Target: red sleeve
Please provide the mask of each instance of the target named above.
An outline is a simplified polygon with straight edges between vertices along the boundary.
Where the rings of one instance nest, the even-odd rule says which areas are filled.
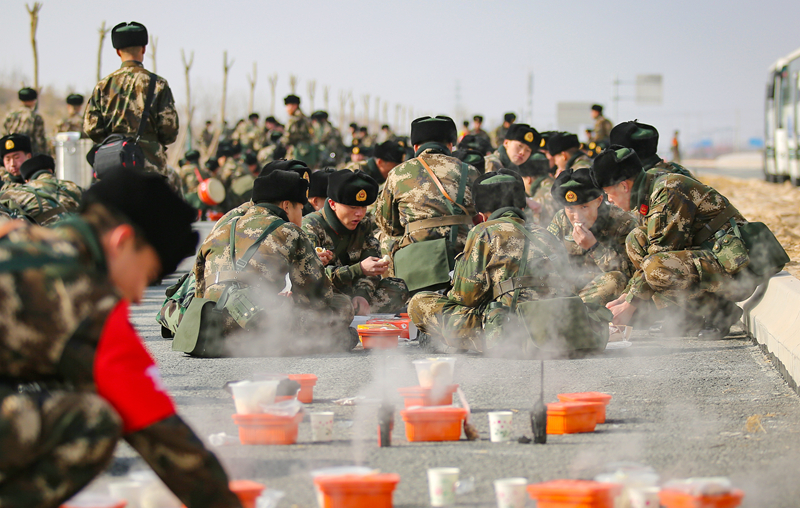
[[[98,394],[110,403],[122,418],[124,434],[136,432],[175,414],[175,408],[162,383],[158,368],[128,319],[128,303],[122,299],[108,316],[96,352],[94,364],[94,378]]]

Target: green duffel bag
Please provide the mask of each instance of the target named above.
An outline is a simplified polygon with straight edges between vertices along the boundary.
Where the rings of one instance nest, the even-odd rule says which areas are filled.
[[[522,346],[528,354],[537,350],[552,352],[589,351],[601,351],[605,349],[609,338],[608,324],[613,317],[609,309],[596,305],[586,304],[577,296],[519,302],[516,306],[516,317],[528,332],[528,342]]]
[[[761,278],[768,278],[781,271],[786,264],[791,260],[776,237],[766,225],[760,222],[751,222],[738,227],[743,241],[747,247],[750,260],[748,267],[749,271]]]
[[[177,329],[172,345],[172,350],[181,352],[200,357],[224,357],[224,320],[223,313],[216,308],[217,303],[212,300],[194,297],[191,301]]]
[[[393,259],[395,277],[399,278],[404,280],[410,292],[441,285],[450,282],[451,261],[450,249],[445,238],[412,243],[395,252]]]

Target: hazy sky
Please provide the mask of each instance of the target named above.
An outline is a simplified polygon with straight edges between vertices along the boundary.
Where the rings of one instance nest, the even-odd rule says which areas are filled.
[[[308,113],[307,80],[317,80],[316,109],[323,107],[322,87],[329,84],[332,119],[338,119],[340,90],[352,90],[359,113],[362,108],[361,95],[370,93],[373,116],[375,96],[390,102],[389,119],[394,121],[394,103],[413,107],[414,112],[455,113],[457,81],[460,85],[461,105],[468,114],[482,113],[493,127],[507,110],[526,110],[528,73],[534,72],[533,124],[541,130],[555,127],[556,104],[561,101],[602,102],[613,121],[637,118],[658,127],[665,142],[675,128],[681,129],[685,143],[708,137],[721,141],[761,136],[766,70],[772,62],[800,46],[800,4],[797,0],[745,2],[684,0],[599,2],[591,1],[424,1],[394,2],[216,1],[141,0],[126,2],[103,0],[44,0],[38,31],[41,85],[89,93],[95,83],[98,29],[104,19],[109,27],[121,21],[140,20],[158,40],[157,72],[169,80],[179,107],[186,101],[180,49],[196,53],[191,75],[195,104],[216,111],[221,89],[222,51],[235,60],[229,77],[229,116],[246,114],[248,92],[247,77],[255,60],[259,63],[255,107],[263,115],[269,111],[269,74],[278,73],[278,99],[288,93],[288,74],[297,74],[304,108]],[[28,15],[23,1],[5,0],[0,41],[4,50],[0,68],[4,80],[33,77]],[[622,99],[617,116],[611,101],[613,79],[632,82],[638,74],[659,73],[664,75],[664,105],[643,107]],[[108,38],[103,53],[103,75],[118,67],[118,60]],[[633,96],[634,87],[622,85],[621,96]]]

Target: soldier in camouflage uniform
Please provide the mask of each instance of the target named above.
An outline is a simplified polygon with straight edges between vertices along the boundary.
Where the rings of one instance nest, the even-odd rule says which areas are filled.
[[[41,153],[47,154],[49,151],[45,134],[45,127],[43,118],[35,111],[38,95],[35,89],[29,88],[24,88],[18,91],[18,98],[22,103],[22,107],[8,113],[3,124],[4,135],[16,134],[25,135],[30,139],[31,147],[31,153],[35,155]]]
[[[196,194],[197,188],[201,181],[210,178],[211,175],[205,168],[201,168],[199,163],[200,157],[199,151],[192,149],[185,153],[184,158],[186,163],[181,166],[179,172],[183,185],[186,196]]]
[[[610,134],[613,127],[613,123],[603,116],[603,106],[595,103],[591,108],[591,113],[592,117],[596,122],[589,141],[603,148],[607,147],[614,141],[610,141]]]
[[[76,212],[81,202],[83,190],[73,182],[56,178],[54,174],[55,168],[55,161],[48,155],[40,154],[24,162],[21,168],[21,175],[27,183],[21,187],[39,190],[55,197],[61,205],[69,212]]]
[[[556,179],[551,191],[554,199],[562,208],[557,212],[547,230],[562,242],[567,252],[571,271],[570,277],[581,288],[578,294],[583,301],[604,306],[621,295],[633,273],[633,269],[627,254],[625,243],[627,236],[637,225],[635,219],[628,213],[604,201],[604,193],[592,183],[589,167],[563,173]]]
[[[614,315],[614,324],[627,324],[638,307],[652,300],[658,308],[677,307],[687,319],[681,332],[701,331],[701,335],[708,338],[722,338],[742,313],[734,302],[746,300],[753,292],[760,281],[749,269],[741,269],[748,262],[746,250],[736,266],[726,269],[720,262],[726,260],[718,255],[704,242],[717,232],[732,233],[747,222],[724,196],[715,190],[689,177],[652,171],[645,172],[635,152],[628,148],[613,145],[595,159],[591,170],[593,181],[606,192],[609,201],[625,211],[635,211],[642,224],[630,233],[626,241],[628,255],[636,270],[622,296],[607,305]],[[707,237],[703,238],[704,230],[709,230]]]
[[[472,135],[483,140],[491,146],[491,138],[488,132],[482,129],[483,119],[482,115],[473,115],[473,129],[469,131],[469,135]]]
[[[328,120],[329,116],[326,111],[318,111],[311,115],[312,124],[314,131],[314,142],[318,145],[321,156],[319,159],[321,165],[335,165],[344,160],[345,148],[341,134]],[[336,154],[332,157],[331,158],[331,154]]]
[[[81,138],[89,138],[83,130],[83,117],[80,109],[84,101],[83,95],[77,94],[69,94],[66,99],[68,116],[57,123],[55,133],[57,134],[63,132],[78,132],[81,134]]]
[[[25,161],[31,158],[31,142],[28,136],[20,134],[11,134],[0,138],[0,159],[3,165],[0,172],[0,188],[7,189],[11,187],[21,185],[25,183],[20,173],[20,168]]]
[[[525,163],[534,151],[538,149],[542,139],[540,134],[534,129],[526,124],[514,123],[509,128],[501,145],[490,155],[486,156],[484,168],[486,172],[495,172],[502,168],[511,169],[519,172],[519,166]]]
[[[179,121],[171,90],[166,80],[146,70],[142,64],[148,39],[146,28],[138,22],[117,24],[112,30],[112,43],[122,61],[121,68],[102,79],[96,86],[88,102],[84,115],[83,131],[96,143],[100,143],[111,134],[136,136],[145,106],[145,100],[150,80],[155,79],[156,83],[146,127],[139,143],[145,155],[145,168],[166,176],[176,191],[180,190],[180,179],[176,172],[167,167],[166,147],[176,140],[179,130]]]
[[[242,506],[228,487],[228,478],[216,457],[180,418],[161,381],[157,367],[128,318],[128,303],[139,303],[148,284],[174,269],[182,258],[194,251],[198,236],[190,229],[195,212],[168,188],[160,177],[117,171],[86,192],[86,207],[79,217],[54,229],[9,222],[0,241],[0,300],[5,311],[0,336],[0,365],[4,374],[0,383],[0,506],[57,507],[84,487],[111,462],[118,439],[123,438],[132,446],[187,507],[236,508]]]
[[[411,127],[411,141],[415,151],[415,157],[395,167],[389,175],[377,202],[376,221],[382,235],[380,239],[383,253],[395,256],[399,250],[415,243],[447,238],[449,257],[462,252],[474,213],[471,185],[479,175],[476,169],[451,156],[451,150],[457,136],[455,123],[448,117],[422,117],[413,121]],[[412,291],[422,288],[408,288]]]
[[[303,161],[310,167],[314,167],[318,153],[314,144],[314,129],[310,120],[305,116],[300,108],[300,98],[295,95],[288,95],[284,100],[286,111],[289,117],[280,143],[287,149],[287,157]]]
[[[618,145],[634,150],[642,163],[644,171],[654,170],[663,173],[674,173],[694,178],[693,174],[688,169],[676,162],[667,162],[657,154],[657,150],[659,139],[659,134],[656,128],[651,125],[644,124],[635,120],[618,124],[611,130],[610,139],[611,144]]]
[[[328,197],[323,209],[305,216],[302,227],[314,246],[325,250],[320,256],[326,266],[325,270],[336,289],[352,298],[358,315],[367,315],[371,313],[396,313],[403,311],[408,295],[408,289],[402,280],[394,278],[381,278],[387,271],[389,262],[380,260],[380,245],[373,235],[369,225],[363,222],[367,207],[376,200],[378,193],[378,183],[364,172],[342,169],[328,176]]]
[[[284,171],[293,161],[276,161],[264,168],[253,189],[253,200],[234,209],[220,219],[199,249],[194,270],[197,297],[218,301],[229,282],[237,281],[256,289],[264,301],[264,317],[261,321],[258,337],[243,338],[241,343],[228,336],[228,351],[234,355],[258,353],[309,353],[353,347],[348,328],[354,316],[353,304],[347,296],[334,294],[334,288],[317,253],[300,226],[308,184],[296,171]],[[263,240],[246,266],[239,271],[234,268],[233,253],[239,260],[261,234],[278,220],[281,224]],[[279,295],[285,285],[287,273],[292,287],[288,296]],[[226,326],[230,332],[239,326],[228,316]],[[231,248],[231,228],[235,228],[235,249]]]
[[[545,175],[533,182],[531,187],[533,199],[539,209],[536,218],[536,222],[544,227],[548,226],[557,211],[561,208],[552,197],[551,189],[556,177],[564,171],[568,170],[591,167],[591,160],[581,150],[581,145],[576,134],[565,132],[555,132],[548,135],[546,142],[546,147],[556,167],[553,176]]]
[[[493,139],[492,141],[493,146],[498,147],[502,145],[505,138],[505,134],[510,127],[516,120],[516,115],[511,112],[504,114],[504,120],[502,124],[495,129],[492,135]]]
[[[529,243],[526,276],[539,278],[537,286],[520,287],[519,302],[571,295],[560,276],[567,273],[565,249],[558,240],[544,229],[526,222],[524,214],[525,196],[521,177],[513,171],[504,169],[497,172],[488,172],[478,178],[473,187],[475,205],[483,221],[470,231],[463,254],[456,261],[452,289],[444,295],[434,292],[420,292],[409,301],[408,312],[414,324],[434,342],[441,342],[452,348],[488,352],[501,345],[503,337],[498,334],[484,333],[484,324],[491,315],[489,304],[495,301],[510,305],[514,291],[504,292],[497,284],[519,276],[520,266],[526,243]],[[528,240],[521,229],[527,230],[534,240]]]

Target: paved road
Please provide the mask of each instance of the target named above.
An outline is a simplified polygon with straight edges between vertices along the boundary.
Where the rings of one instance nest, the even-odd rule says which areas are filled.
[[[133,320],[161,365],[163,377],[181,412],[202,438],[221,431],[235,436],[232,399],[219,388],[228,380],[242,379],[258,372],[315,373],[319,378],[314,401],[306,411],[332,410],[336,414],[335,441],[329,444],[312,444],[308,419],[301,424],[298,444],[291,446],[225,446],[216,449],[232,477],[259,480],[288,494],[281,506],[315,506],[309,471],[322,467],[360,463],[402,476],[394,497],[396,506],[428,506],[426,467],[460,466],[463,476],[475,477],[476,491],[461,498],[464,506],[493,506],[493,479],[522,475],[533,482],[562,478],[592,478],[603,465],[615,461],[634,461],[652,466],[666,479],[699,476],[727,476],[748,493],[743,506],[797,506],[800,487],[794,476],[800,456],[800,402],[759,349],[743,337],[711,342],[683,338],[663,339],[636,332],[632,347],[585,359],[546,362],[546,401],[555,401],[557,392],[600,391],[614,395],[608,410],[608,422],[592,434],[550,436],[547,445],[497,444],[489,442],[487,412],[494,410],[517,410],[513,429],[520,435],[530,432],[524,414],[532,403],[538,381],[538,362],[483,358],[476,355],[458,355],[456,377],[470,401],[482,439],[476,442],[408,443],[398,414],[391,448],[377,448],[375,407],[341,407],[331,402],[338,398],[376,393],[381,379],[393,388],[417,384],[410,361],[423,356],[415,346],[404,347],[388,358],[371,352],[298,358],[194,359],[170,351],[170,342],[161,338],[153,317],[162,302],[164,286],[149,289],[145,303],[133,311]],[[119,475],[137,463],[131,448],[120,446],[111,474]],[[762,415],[763,431],[747,432],[746,422],[752,415]]]

